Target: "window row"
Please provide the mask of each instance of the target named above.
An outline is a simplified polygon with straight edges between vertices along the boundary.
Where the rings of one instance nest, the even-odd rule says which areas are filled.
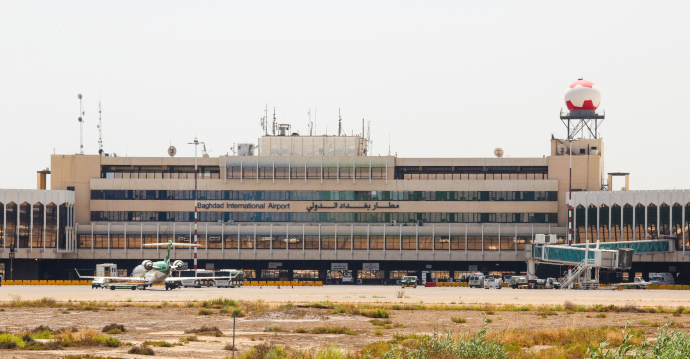
[[[557,201],[557,191],[236,191],[198,190],[198,200],[255,200],[278,201],[311,201],[330,200],[353,201],[383,201],[387,200],[396,201]],[[195,191],[191,190],[91,190],[91,200],[193,200]]]
[[[396,179],[413,180],[548,180],[548,173],[461,173],[450,173],[426,174],[398,173]]]
[[[426,223],[557,223],[557,213],[392,213],[388,212],[338,213],[301,213],[279,212],[202,212],[198,214],[200,222],[230,222],[283,222],[316,223],[322,222],[331,223],[389,223],[393,221],[400,223],[415,223],[419,221]],[[91,221],[100,222],[194,222],[194,212],[162,212],[140,211],[91,211]]]
[[[249,165],[247,166],[237,166],[227,167],[227,179],[253,179],[257,178],[266,179],[306,179],[339,179],[352,179],[353,175],[357,179],[386,179],[386,167],[354,167],[349,166],[339,167],[300,167],[298,164],[294,167],[258,167]]]
[[[446,235],[385,235],[312,235],[299,233],[295,234],[281,235],[243,234],[238,238],[237,234],[211,235],[199,234],[197,240],[200,249],[222,249],[260,249],[329,250],[472,250],[485,250],[489,251],[506,250],[524,250],[525,243],[532,243],[532,236],[516,236],[508,234],[501,236],[454,235],[450,236]],[[188,233],[164,234],[143,234],[133,231],[126,234],[78,234],[78,248],[108,249],[138,249],[143,248],[143,244],[163,243],[171,240],[177,243],[193,243],[193,236]],[[305,271],[300,278],[310,278],[314,273]],[[190,249],[177,249],[178,252]]]

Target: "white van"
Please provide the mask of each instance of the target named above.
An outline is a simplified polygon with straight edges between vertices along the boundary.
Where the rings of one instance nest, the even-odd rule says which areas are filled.
[[[484,280],[484,285],[483,285],[485,289],[501,289],[502,287],[502,283],[501,279],[497,278],[492,277],[494,276],[486,276]]]
[[[671,284],[671,285],[675,284],[675,280],[672,273],[667,272],[663,272],[657,273],[650,272],[649,275],[650,278],[649,283],[652,284],[662,285]]]
[[[226,288],[233,288],[238,287],[243,285],[244,278],[242,270],[228,269],[222,269],[215,272],[215,277],[231,277],[228,279],[219,279],[215,280],[217,287],[221,288],[225,287]]]
[[[475,273],[471,274],[469,281],[469,287],[482,288],[484,285],[484,274],[480,272]]]
[[[182,280],[180,284],[184,287],[190,287],[199,288],[203,286],[207,287],[216,285],[215,280],[211,279],[206,279],[204,278],[214,277],[214,271],[208,270],[184,270],[180,272],[180,277],[187,278],[190,279]]]

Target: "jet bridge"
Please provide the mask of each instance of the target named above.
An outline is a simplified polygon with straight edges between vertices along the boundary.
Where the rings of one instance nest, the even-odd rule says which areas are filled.
[[[632,241],[624,242],[588,243],[571,245],[557,244],[555,234],[540,234],[535,236],[535,244],[525,245],[526,256],[528,260],[528,279],[535,279],[536,265],[542,263],[546,264],[574,266],[559,284],[562,289],[569,288],[571,284],[577,282],[581,288],[590,289],[596,289],[599,285],[599,272],[601,268],[613,270],[629,270],[632,265],[632,258],[633,254],[665,253],[674,251],[673,240]]]

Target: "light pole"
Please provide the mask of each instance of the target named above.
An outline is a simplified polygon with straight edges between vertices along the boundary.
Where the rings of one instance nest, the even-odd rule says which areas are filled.
[[[197,248],[198,240],[197,234],[198,212],[198,205],[197,201],[198,197],[197,192],[197,180],[198,176],[197,157],[197,149],[199,144],[206,144],[203,142],[199,142],[195,136],[194,142],[188,143],[195,145],[195,164],[194,162],[195,169],[195,173],[194,182],[195,186],[194,193],[194,240],[193,244],[195,244],[194,249],[194,270],[197,270]]]

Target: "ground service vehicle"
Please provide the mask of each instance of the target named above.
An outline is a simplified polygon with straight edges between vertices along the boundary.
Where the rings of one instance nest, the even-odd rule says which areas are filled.
[[[524,285],[528,284],[526,276],[514,276],[510,278],[509,286],[514,289],[515,289],[520,285]]]
[[[233,288],[238,287],[243,285],[244,278],[242,270],[228,269],[222,269],[217,271],[216,270],[216,275],[220,277],[228,277],[228,279],[218,279],[215,281],[217,287]]]
[[[675,284],[675,281],[672,273],[667,272],[663,272],[657,273],[650,272],[649,276],[650,276],[649,284],[654,284],[661,285],[672,284],[670,285]]]
[[[215,280],[213,279],[214,275],[214,271],[210,270],[205,270],[200,269],[196,270],[186,270],[180,271],[180,278],[184,278],[181,281],[181,286],[187,288],[191,287],[196,288],[215,286],[217,285]]]
[[[505,275],[503,278],[503,283],[507,283],[506,284],[510,282],[510,278],[514,277],[512,276],[514,275]]]
[[[99,288],[104,289],[108,287],[108,280],[104,278],[100,277],[93,279],[92,284],[92,289],[97,288]]]
[[[474,273],[470,276],[469,283],[468,283],[470,288],[474,287],[479,288],[484,286],[484,274],[480,272],[476,272],[478,273]]]
[[[614,284],[615,288],[621,289],[625,288],[626,289],[646,289],[650,283],[651,282],[644,281],[644,279],[640,277],[635,277],[633,282],[631,283],[624,283]]]
[[[499,279],[492,276],[485,276],[483,287],[486,289],[501,289],[502,287],[502,281]]]
[[[409,287],[417,288],[417,277],[415,276],[404,276],[401,282],[401,283],[402,288]]]

